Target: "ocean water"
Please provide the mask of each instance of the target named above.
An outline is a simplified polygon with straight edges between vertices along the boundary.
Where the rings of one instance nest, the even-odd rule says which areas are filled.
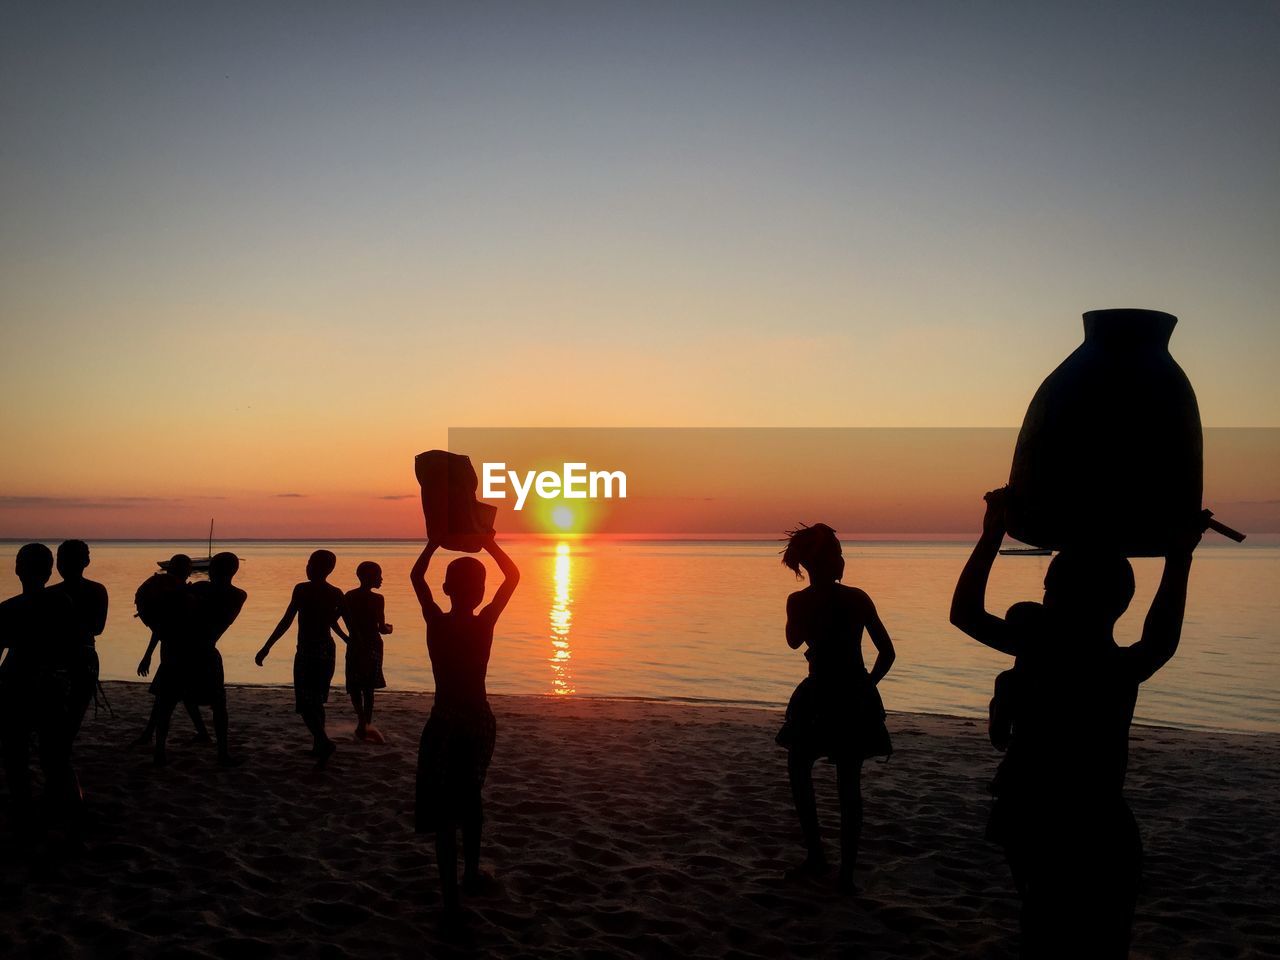
[[[778,544],[765,542],[646,542],[525,540],[508,545],[523,580],[496,631],[488,683],[493,693],[707,700],[782,705],[806,671],[802,653],[788,649],[783,638],[785,598],[800,585],[778,561]],[[1233,545],[1208,538],[1196,555],[1182,643],[1175,659],[1141,689],[1137,720],[1182,727],[1278,732],[1280,724],[1280,545]],[[846,542],[846,581],[869,592],[896,644],[899,659],[881,687],[888,709],[984,716],[993,678],[1010,661],[960,634],[947,621],[951,591],[970,546],[952,542]],[[243,558],[237,582],[249,594],[245,609],[220,643],[228,682],[290,684],[293,634],[285,635],[261,669],[252,660],[284,610],[293,584],[302,579],[307,555],[321,543],[241,542],[221,545]],[[419,544],[373,541],[329,544],[340,560],[331,581],[346,590],[354,586],[356,563],[371,559],[383,565],[387,616],[395,631],[386,641],[385,673],[390,688],[427,691],[433,687],[422,619],[407,577]],[[99,643],[103,679],[133,679],[149,634],[134,614],[133,593],[161,559],[181,550],[200,556],[204,551],[189,543],[117,542],[92,545],[91,577],[106,584],[112,597],[108,625]],[[999,557],[991,580],[989,607],[999,612],[1017,600],[1039,598],[1048,557]],[[1116,631],[1119,643],[1135,642],[1160,575],[1161,560],[1135,560],[1138,594]],[[19,591],[12,571],[16,542],[0,544],[0,590]],[[439,554],[428,577],[438,591],[450,554]],[[343,706],[341,651],[333,704]],[[867,641],[864,653],[869,664],[875,653]]]

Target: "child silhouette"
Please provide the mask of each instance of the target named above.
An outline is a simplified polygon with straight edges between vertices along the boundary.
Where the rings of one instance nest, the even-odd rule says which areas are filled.
[[[289,604],[279,623],[255,658],[257,665],[262,666],[271,649],[289,628],[296,616],[299,622],[294,668],[295,707],[313,737],[313,754],[317,759],[317,766],[323,768],[337,747],[327,735],[325,709],[336,664],[336,646],[332,636],[334,631],[346,642],[349,638],[338,625],[338,620],[345,615],[344,595],[340,589],[328,583],[327,578],[336,566],[336,556],[330,551],[321,549],[312,553],[306,567],[307,580],[296,585]]]
[[[99,669],[99,661],[95,646],[97,637],[105,630],[108,607],[108,593],[105,586],[86,577],[83,573],[90,563],[90,549],[83,540],[66,540],[57,547],[55,564],[62,580],[48,589],[66,594],[72,605],[77,627],[80,668],[76,673],[71,695],[70,711],[73,738],[78,731],[89,703],[94,700],[97,692]]]
[[[240,762],[229,753],[227,710],[223,661],[217,646],[218,641],[239,615],[247,598],[245,591],[233,585],[232,581],[239,568],[239,559],[233,553],[221,552],[211,558],[208,580],[190,585],[187,590],[191,600],[190,633],[180,693],[185,702],[196,705],[209,704],[212,708],[219,765],[236,766]],[[160,708],[156,734],[155,755],[157,766],[165,763],[165,744],[171,716],[177,701],[173,696]]]
[[[392,625],[384,622],[385,601],[382,595],[374,592],[383,582],[382,569],[376,562],[366,561],[358,565],[356,570],[359,586],[345,594],[346,621],[350,631],[346,654],[346,686],[357,716],[356,739],[382,742],[381,734],[372,725],[374,690],[387,686],[383,672],[383,635],[392,634]]]
[[[868,594],[839,582],[845,573],[841,545],[832,528],[822,523],[791,530],[781,561],[799,577],[802,568],[809,578],[809,586],[790,595],[787,601],[786,643],[794,650],[805,644],[810,673],[793,692],[777,742],[789,750],[788,776],[808,855],[790,875],[822,875],[828,868],[821,840],[812,777],[813,764],[824,756],[836,764],[841,813],[841,858],[839,880],[842,889],[851,890],[862,821],[861,770],[863,759],[892,752],[877,686],[895,660],[894,646]],[[870,674],[862,661],[861,641],[864,628],[878,652]]]
[[[985,611],[987,581],[1005,531],[1007,490],[989,492],[982,534],[958,580],[951,608],[951,622],[977,641],[1015,658],[1015,667],[999,676],[991,710],[992,741],[1007,752],[992,785],[996,796],[987,836],[1003,846],[1022,904],[1022,955],[1040,958],[1127,957],[1142,865],[1142,846],[1137,826],[1122,793],[1127,769],[1129,731],[1140,686],[1174,656],[1180,639],[1192,554],[1209,517],[1191,523],[1168,556],[1139,641],[1128,647],[1117,646],[1112,631],[1135,594],[1133,569],[1125,557],[1085,546],[1062,550],[1052,559],[1045,577],[1043,603],[1018,603],[1002,618]]]
[[[429,540],[409,575],[420,603],[427,630],[427,644],[436,688],[432,711],[422,733],[419,748],[416,791],[416,826],[419,833],[434,833],[442,896],[447,908],[458,904],[456,831],[460,825],[463,835],[464,861],[463,889],[470,893],[483,888],[488,878],[479,871],[479,854],[483,816],[481,791],[495,744],[496,724],[488,703],[485,681],[496,621],[508,603],[520,578],[514,562],[490,537],[484,546],[505,576],[492,600],[477,612],[485,594],[485,567],[476,557],[461,557],[448,564],[443,588],[452,605],[446,613],[436,603],[424,576],[438,544]]]

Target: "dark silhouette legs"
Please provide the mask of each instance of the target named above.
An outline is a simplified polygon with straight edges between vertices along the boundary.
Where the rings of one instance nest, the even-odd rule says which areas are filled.
[[[215,736],[217,744],[219,764],[232,765],[236,762],[232,758],[229,751],[229,721],[225,695],[215,699],[212,708]]]
[[[166,747],[172,715],[178,701],[171,698],[156,697],[147,731],[139,739],[140,743],[149,740],[148,731],[154,730],[155,742],[153,759],[156,766],[163,766],[167,762]],[[229,766],[232,762],[229,752],[228,737],[229,724],[225,696],[214,699],[212,710],[219,762]],[[198,706],[190,700],[183,700],[184,706],[196,727],[195,740],[207,742],[209,738],[207,729],[200,714]]]
[[[480,794],[478,789],[471,798],[465,811],[462,822],[464,861],[464,887],[470,881],[478,880],[480,875],[479,867],[480,847],[483,822],[483,810]]]
[[[788,773],[793,799],[796,809],[806,850],[806,858],[797,871],[803,873],[819,873],[825,871],[827,862],[822,843],[811,769],[819,757],[794,749],[788,754]],[[841,817],[841,851],[840,882],[845,885],[851,884],[856,861],[862,823],[861,760],[845,760],[837,763],[837,780]]]
[[[372,724],[374,701],[374,688],[359,688],[350,691],[350,698],[357,717],[356,737],[362,737],[366,728]]]
[[[89,704],[94,698],[97,687],[99,672],[99,664],[97,651],[89,646],[84,653],[85,662],[82,666],[82,671],[75,679],[69,695],[69,720],[72,724],[70,734],[72,741],[77,736]]]
[[[477,892],[487,879],[481,873],[479,866],[483,818],[483,808],[480,790],[476,788],[468,788],[456,800],[458,811],[458,823],[442,824],[436,827],[435,846],[443,901],[447,907],[456,907],[459,903],[457,868],[457,833],[460,825],[463,839],[463,870],[462,887],[469,892]]]
[[[38,757],[44,776],[45,808],[63,823],[70,837],[79,840],[81,798],[79,785],[72,766],[72,731],[78,725],[69,710],[18,703],[8,705],[0,735],[6,783],[12,802],[12,824],[19,844],[29,844],[37,813],[32,801],[30,763],[30,740],[33,732],[38,740]]]
[[[3,728],[0,732],[0,747],[2,751],[6,786],[10,797],[12,826],[19,843],[27,839],[25,828],[29,821],[31,813],[30,754],[30,721],[18,704],[4,704]]]
[[[826,861],[821,840],[812,776],[812,767],[817,758],[792,749],[788,756],[788,772],[793,800],[796,809],[807,854],[805,864],[815,868],[825,867]]]
[[[161,713],[163,709],[161,698],[157,695],[147,723],[142,732],[134,742],[134,746],[140,746],[150,743],[157,732]],[[210,738],[205,724],[197,705],[188,700],[183,700],[184,707],[193,725],[195,732],[192,739],[199,742],[208,742]],[[177,706],[175,702],[170,705],[165,713],[166,733],[173,709]]]
[[[1081,822],[1070,824],[1056,821],[1063,828],[1052,834],[1031,833],[1005,849],[1022,901],[1021,921],[1022,955],[1027,960],[1054,960],[1084,957],[1121,960],[1127,958],[1142,866],[1142,847],[1136,824],[1127,808],[1102,818],[1083,817]]]
[[[184,700],[183,703],[186,711],[193,724],[195,731],[193,739],[202,742],[208,742],[210,738],[208,731],[197,705],[189,700]]]
[[[445,907],[456,907],[459,901],[457,873],[457,847],[456,828],[438,828],[435,837],[435,845],[437,864],[439,872],[442,897]]]
[[[861,760],[848,760],[837,764],[837,783],[841,814],[841,859],[839,879],[842,886],[851,886],[858,853],[862,825]]]
[[[305,707],[300,714],[308,730],[313,735],[313,753],[316,757],[319,766],[323,766],[336,750],[336,746],[326,733],[326,710],[322,704]]]

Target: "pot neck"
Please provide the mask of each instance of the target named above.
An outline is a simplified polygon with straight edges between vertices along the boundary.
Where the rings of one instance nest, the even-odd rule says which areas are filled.
[[[1141,309],[1107,309],[1090,311],[1083,314],[1086,342],[1102,342],[1112,345],[1159,347],[1167,349],[1177,318],[1170,314],[1158,311]]]

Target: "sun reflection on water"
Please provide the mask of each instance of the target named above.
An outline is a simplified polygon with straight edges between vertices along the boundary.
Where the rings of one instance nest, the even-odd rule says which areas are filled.
[[[552,654],[549,660],[552,666],[552,693],[556,695],[569,695],[576,692],[570,667],[571,655],[569,637],[572,620],[571,605],[571,559],[569,544],[561,541],[556,548],[553,573],[554,597],[549,616]]]

